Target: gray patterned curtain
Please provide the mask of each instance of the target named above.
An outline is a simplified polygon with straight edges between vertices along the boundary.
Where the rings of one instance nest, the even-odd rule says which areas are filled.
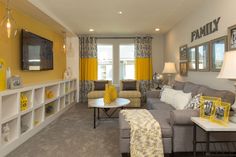
[[[142,99],[141,97],[142,102],[145,102],[146,100],[146,92],[150,89],[152,77],[152,37],[137,37],[135,40],[135,53],[136,63],[135,67],[136,79],[140,81],[140,91],[142,95]]]
[[[82,102],[87,102],[87,95],[92,89],[92,82],[93,80],[97,80],[97,43],[96,38],[93,37],[83,36],[79,38],[80,46],[80,92],[79,94],[81,103]]]

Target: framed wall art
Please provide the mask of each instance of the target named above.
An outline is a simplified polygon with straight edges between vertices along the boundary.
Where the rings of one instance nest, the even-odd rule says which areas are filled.
[[[209,66],[210,68],[209,57],[209,44],[208,42],[197,46],[197,70],[200,71],[208,71],[210,70]]]
[[[188,61],[188,70],[191,71],[196,71],[197,70],[196,63],[197,59],[196,61],[196,47],[192,47],[188,49],[188,55],[187,53]]]
[[[188,52],[187,45],[184,45],[179,48],[180,61],[187,61],[188,60],[187,55],[187,50]]]
[[[211,41],[211,51],[210,55],[211,54],[210,58],[211,66],[210,65],[211,71],[215,72],[219,72],[220,71],[223,64],[224,54],[227,50],[227,36],[222,36],[224,37],[221,37]]]
[[[234,25],[228,28],[228,50],[235,50],[236,48],[236,25]]]
[[[188,62],[186,61],[180,61],[180,66],[179,64],[180,68],[180,75],[183,76],[187,76],[188,74]]]

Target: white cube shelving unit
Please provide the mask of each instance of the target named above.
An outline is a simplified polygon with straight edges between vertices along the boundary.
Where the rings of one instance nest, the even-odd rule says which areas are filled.
[[[76,103],[75,98],[76,100],[76,91],[77,79],[72,79],[70,80],[66,80],[56,81],[48,83],[30,86],[19,88],[21,89],[7,90],[0,92],[0,122],[1,126],[0,137],[0,157],[6,156],[10,152],[45,127],[57,118],[74,104]],[[28,100],[28,108],[22,112],[20,106],[20,96],[22,95],[26,96]],[[49,91],[53,93],[53,98],[46,98],[46,91]],[[8,125],[7,133],[3,131]]]

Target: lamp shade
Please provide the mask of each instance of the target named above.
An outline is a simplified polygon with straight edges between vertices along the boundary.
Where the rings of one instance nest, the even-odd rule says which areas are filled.
[[[167,74],[173,74],[177,73],[175,65],[175,63],[171,62],[166,62],[164,66],[164,68],[162,73]]]
[[[230,52],[226,52],[224,56],[224,59],[222,67],[220,72],[217,78],[228,79],[236,79],[236,51],[228,51]]]

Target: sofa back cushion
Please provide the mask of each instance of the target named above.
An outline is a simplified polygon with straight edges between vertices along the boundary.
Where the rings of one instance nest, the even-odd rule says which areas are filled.
[[[173,89],[178,90],[183,90],[184,88],[185,82],[175,81],[173,87]]]
[[[94,90],[99,90],[100,91],[105,90],[105,85],[108,84],[108,81],[104,81],[106,80],[102,81],[94,81]]]
[[[199,89],[201,86],[200,85],[189,82],[186,82],[183,89],[184,93],[192,93],[192,96],[194,96],[198,94]]]
[[[223,102],[227,102],[231,104],[231,105],[234,104],[235,98],[235,94],[232,92],[224,90],[219,90],[213,89],[205,86],[201,86],[203,87],[200,87],[198,93],[202,93],[203,96],[219,97],[221,98]]]

